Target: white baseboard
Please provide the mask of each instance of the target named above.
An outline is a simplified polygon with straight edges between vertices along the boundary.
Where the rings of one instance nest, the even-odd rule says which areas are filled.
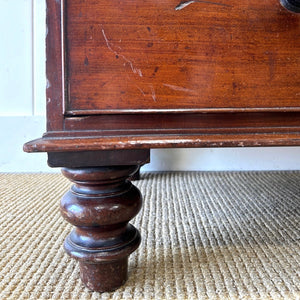
[[[256,148],[205,148],[183,149],[174,149],[152,150],[151,157],[151,163],[143,167],[143,170],[148,171],[180,170],[201,171],[232,171],[255,170],[300,170],[300,147],[260,147]]]
[[[60,170],[55,170],[48,167],[47,162],[47,155],[44,153],[38,153],[34,154],[22,152],[23,144],[33,139],[40,138],[45,131],[45,117],[41,116],[34,116],[18,117],[15,116],[11,117],[0,117],[0,138],[2,142],[0,149],[0,172],[57,172]]]

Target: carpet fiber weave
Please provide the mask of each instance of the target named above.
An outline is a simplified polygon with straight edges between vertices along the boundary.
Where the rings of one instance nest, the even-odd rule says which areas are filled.
[[[135,253],[130,256],[129,279],[125,285],[115,292],[99,294],[83,287],[79,278],[79,269],[76,261],[69,258],[62,248],[63,241],[72,228],[59,214],[59,200],[71,184],[60,174],[0,174],[0,299],[178,299],[300,299],[300,172],[183,172],[142,174],[142,180],[134,182],[139,188],[144,196],[143,209],[132,222],[141,232],[143,240],[141,245]]]

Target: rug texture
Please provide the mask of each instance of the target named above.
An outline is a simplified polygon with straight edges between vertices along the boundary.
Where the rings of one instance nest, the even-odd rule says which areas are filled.
[[[133,182],[139,188],[144,196],[143,209],[132,222],[142,233],[142,243],[136,252],[130,256],[129,279],[126,284],[114,293],[98,293],[89,291],[81,284],[77,262],[66,255],[62,247],[63,241],[72,228],[59,214],[59,200],[71,185],[61,174],[0,174],[0,299],[260,299],[300,299],[300,172],[183,172],[142,174],[142,180]]]

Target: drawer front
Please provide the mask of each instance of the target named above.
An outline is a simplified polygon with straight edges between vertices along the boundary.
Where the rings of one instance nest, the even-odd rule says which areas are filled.
[[[65,65],[66,92],[65,115],[144,112],[181,111],[199,112],[204,111],[299,110],[300,104],[300,16],[288,12],[281,7],[278,0],[258,0],[242,1],[238,0],[194,1],[166,0],[121,1],[113,0],[106,1],[92,0],[72,0],[64,2]]]

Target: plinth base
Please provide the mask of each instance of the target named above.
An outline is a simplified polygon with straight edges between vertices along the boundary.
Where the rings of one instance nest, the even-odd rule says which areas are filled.
[[[95,264],[80,262],[80,275],[83,282],[88,288],[94,291],[101,292],[110,292],[115,290],[121,286],[126,282],[128,275],[128,258],[124,258],[124,259],[116,261],[111,262],[99,263]]]

